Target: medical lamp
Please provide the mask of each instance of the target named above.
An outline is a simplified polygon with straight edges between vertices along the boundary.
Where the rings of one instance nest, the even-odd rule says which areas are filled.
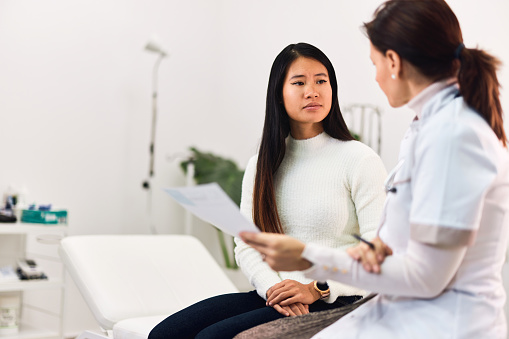
[[[149,175],[148,179],[144,181],[142,185],[144,189],[150,189],[150,182],[154,175],[154,161],[155,139],[156,128],[157,112],[157,74],[160,62],[168,55],[166,51],[157,43],[153,41],[149,41],[145,47],[145,50],[150,52],[157,53],[158,57],[156,61],[153,69],[152,84],[153,89],[152,98],[152,114],[151,135],[149,151],[150,155],[149,164]]]
[[[155,234],[157,233],[152,220],[152,191],[151,182],[154,175],[154,163],[155,141],[157,114],[157,98],[158,94],[157,90],[157,74],[159,66],[163,58],[165,58],[168,54],[159,44],[153,41],[149,41],[145,47],[145,50],[149,52],[157,53],[158,57],[153,68],[152,83],[153,92],[152,93],[152,116],[151,131],[149,152],[150,156],[149,163],[149,174],[147,179],[142,183],[142,187],[148,191],[148,201],[147,208],[150,220],[150,224],[151,232]]]

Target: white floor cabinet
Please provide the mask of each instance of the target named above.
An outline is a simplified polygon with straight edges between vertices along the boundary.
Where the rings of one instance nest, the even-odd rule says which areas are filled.
[[[11,264],[15,269],[18,258],[26,258],[35,260],[47,276],[48,280],[21,280],[10,282],[0,281],[0,295],[19,295],[20,300],[18,333],[13,334],[1,334],[0,339],[52,339],[63,338],[64,296],[64,270],[58,255],[58,243],[67,233],[67,226],[57,225],[48,225],[21,223],[15,224],[0,224],[0,268]]]

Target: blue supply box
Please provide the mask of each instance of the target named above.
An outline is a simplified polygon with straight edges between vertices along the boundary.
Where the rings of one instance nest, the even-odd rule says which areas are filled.
[[[21,222],[29,223],[52,224],[67,224],[67,210],[33,210],[23,209],[21,215]]]

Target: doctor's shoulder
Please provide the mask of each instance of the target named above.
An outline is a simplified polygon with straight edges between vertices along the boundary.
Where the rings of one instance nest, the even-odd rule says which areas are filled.
[[[462,101],[455,100],[457,105],[453,110],[450,106],[441,110],[435,114],[422,125],[419,139],[429,139],[429,142],[435,143],[444,142],[464,142],[468,143],[472,142],[476,143],[482,141],[498,144],[498,139],[490,126],[479,113],[467,105]]]
[[[417,159],[424,157],[429,160],[434,159],[448,160],[469,157],[477,157],[479,161],[492,163],[493,166],[498,160],[500,151],[503,147],[495,134],[489,125],[479,113],[465,105],[459,110],[455,112],[448,111],[440,112],[427,121],[422,125],[415,142],[414,149],[415,155]]]

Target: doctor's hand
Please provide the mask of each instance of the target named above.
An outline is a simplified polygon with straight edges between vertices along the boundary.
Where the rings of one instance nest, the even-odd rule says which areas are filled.
[[[375,246],[375,250],[371,249],[368,245],[362,242],[357,245],[347,249],[347,253],[355,260],[360,262],[365,270],[372,273],[380,273],[381,269],[380,266],[384,261],[386,257],[392,255],[392,249],[388,246],[378,237],[377,237],[370,242]]]
[[[272,233],[265,233],[241,232],[240,236],[243,241],[261,253],[264,260],[271,268],[277,271],[287,271],[304,270],[312,266],[311,262],[301,257],[301,255],[305,247],[305,244],[294,238],[285,235]]]
[[[320,294],[313,288],[313,282],[307,284],[303,284],[297,281],[289,279],[287,279],[274,285],[266,292],[267,300],[267,306],[272,306],[278,304],[281,306],[288,306],[295,303],[301,303],[305,305],[308,305],[313,303],[320,298]]]

